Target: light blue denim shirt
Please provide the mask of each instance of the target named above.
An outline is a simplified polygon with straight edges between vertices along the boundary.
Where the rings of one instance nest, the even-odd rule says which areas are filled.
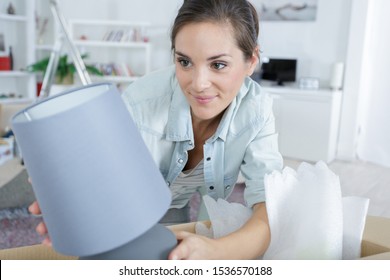
[[[272,98],[263,91],[259,85],[250,78],[246,78],[238,94],[226,111],[214,135],[203,145],[204,155],[204,174],[205,184],[199,192],[203,195],[207,194],[214,198],[226,198],[231,192],[237,180],[240,170],[245,180],[245,187],[244,197],[248,207],[252,207],[256,203],[265,201],[264,184],[264,175],[282,168],[282,158],[278,150],[278,145],[272,109]],[[165,180],[168,186],[174,181],[186,165],[188,155],[187,151],[194,147],[194,138],[189,105],[176,79],[174,66],[169,68],[154,72],[139,79],[130,85],[123,94],[123,99],[140,131],[142,136]]]

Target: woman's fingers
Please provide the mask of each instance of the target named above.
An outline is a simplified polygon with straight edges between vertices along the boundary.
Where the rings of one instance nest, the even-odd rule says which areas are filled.
[[[47,228],[45,224],[46,223],[41,222],[37,225],[36,229],[37,233],[39,233],[41,235],[46,235],[48,232]]]
[[[48,232],[46,225],[44,222],[40,222],[37,226],[36,228],[36,232],[41,235],[46,237],[43,239],[42,244],[49,246],[53,246],[52,245],[51,239],[47,236]],[[34,201],[28,208],[29,212],[34,215],[42,215],[40,207],[37,201]],[[28,181],[31,185],[32,181],[31,178],[29,176]]]
[[[41,210],[37,201],[35,201],[29,206],[28,210],[29,210],[31,214],[38,215],[42,214],[41,213]]]
[[[52,246],[52,243],[50,238],[48,237],[46,237],[42,242],[43,245]]]
[[[45,237],[42,242],[42,244],[49,246],[52,246],[52,243],[50,237],[48,235],[48,231],[45,223],[43,222],[42,222],[38,224],[36,228],[36,232],[40,235]]]

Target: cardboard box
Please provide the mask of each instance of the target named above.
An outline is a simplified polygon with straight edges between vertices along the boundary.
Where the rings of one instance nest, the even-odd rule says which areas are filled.
[[[13,158],[14,156],[14,139],[12,138],[0,138],[0,165]]]
[[[361,252],[361,259],[382,260],[390,260],[390,219],[381,217],[367,216],[365,228],[363,236]],[[0,250],[0,260],[53,260],[57,259],[64,260],[75,260],[79,258],[71,256],[65,256],[56,252],[50,247],[43,245],[34,245],[32,246],[28,246],[16,248]],[[195,223],[190,223],[186,224],[182,224],[167,227],[174,232],[179,231],[185,231],[193,233],[195,232]],[[209,222],[205,221],[206,226],[210,226]]]

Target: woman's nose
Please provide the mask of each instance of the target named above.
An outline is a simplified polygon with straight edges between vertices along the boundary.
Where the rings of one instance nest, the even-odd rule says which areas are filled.
[[[207,70],[203,69],[197,69],[195,70],[194,71],[192,81],[193,89],[199,92],[201,92],[210,87],[211,83],[209,78],[210,78],[208,73]]]

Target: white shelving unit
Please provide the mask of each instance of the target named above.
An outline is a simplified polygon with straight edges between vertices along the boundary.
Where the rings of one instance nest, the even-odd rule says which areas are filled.
[[[34,24],[36,32],[35,35],[35,52],[37,60],[50,56],[54,43],[58,33],[58,25],[53,16],[50,8],[50,4],[49,0],[35,0],[36,4],[35,6],[36,16],[36,20]]]
[[[107,81],[119,84],[127,84],[144,75],[150,72],[151,66],[151,45],[146,38],[147,29],[151,24],[144,22],[115,21],[107,20],[93,20],[71,19],[68,21],[70,35],[75,45],[79,48],[80,52],[89,55],[84,61],[89,64],[95,64],[105,74],[103,77],[93,76],[92,79],[94,82]]]
[[[34,18],[35,0],[14,0],[12,1],[7,1],[6,5],[2,5],[0,12],[0,33],[4,35],[5,47],[8,56],[9,47],[12,46],[13,62],[13,70],[9,71],[0,71],[0,93],[7,95],[14,95],[14,98],[4,99],[0,99],[0,104],[13,103],[11,102],[19,103],[18,99],[27,100],[34,100],[36,96],[36,88],[35,75],[24,71],[27,66],[35,61],[34,41],[35,37]],[[6,7],[11,2],[15,9],[15,14],[7,14]]]
[[[282,155],[286,157],[308,161],[315,162],[322,160],[327,163],[331,162],[336,157],[342,95],[342,91],[335,91],[326,89],[314,90],[304,90],[295,88],[281,87],[262,87],[273,96],[273,107],[275,118],[276,129],[279,134],[279,149]]]
[[[16,22],[18,21],[23,22],[27,21],[27,16],[16,15],[0,14],[0,19],[3,20],[15,21]]]

